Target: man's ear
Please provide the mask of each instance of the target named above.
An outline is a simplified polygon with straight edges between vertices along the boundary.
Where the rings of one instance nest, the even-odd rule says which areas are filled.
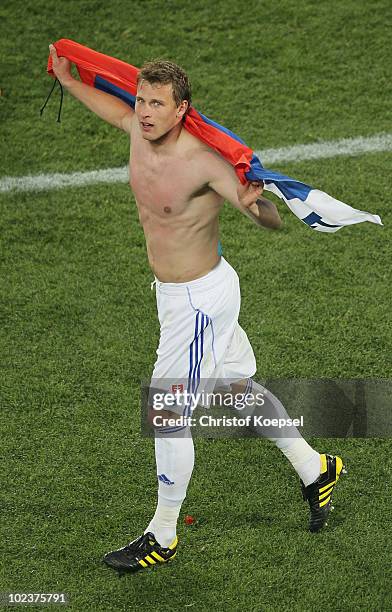
[[[177,116],[182,119],[184,116],[189,106],[189,104],[187,100],[183,100],[179,106],[177,110]]]

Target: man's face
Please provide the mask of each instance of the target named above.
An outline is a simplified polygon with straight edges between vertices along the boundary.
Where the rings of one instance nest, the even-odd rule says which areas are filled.
[[[175,125],[179,123],[186,109],[186,101],[177,107],[173,97],[172,84],[151,84],[143,79],[138,86],[136,97],[135,111],[141,130],[143,138],[150,141],[154,141],[159,139],[172,129]]]

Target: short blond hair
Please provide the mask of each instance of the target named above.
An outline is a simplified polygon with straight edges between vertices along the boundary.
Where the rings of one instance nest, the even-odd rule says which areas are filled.
[[[184,70],[179,66],[172,62],[164,60],[155,60],[144,63],[138,74],[137,80],[137,84],[144,80],[153,85],[158,83],[163,85],[168,84],[172,84],[173,96],[176,106],[179,106],[184,99],[188,102],[188,109],[191,103],[191,85],[188,77]]]

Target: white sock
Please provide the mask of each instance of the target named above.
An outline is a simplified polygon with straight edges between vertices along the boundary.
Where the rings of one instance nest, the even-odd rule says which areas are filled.
[[[190,429],[186,428],[172,433],[162,433],[157,430],[155,440],[155,451],[158,483],[158,502],[155,514],[144,533],[151,531],[160,545],[166,547],[172,543],[176,536],[176,526],[182,503],[186,496],[187,487],[190,480],[194,464],[194,447]]]
[[[315,481],[320,475],[321,469],[320,454],[316,451],[302,438],[283,438],[276,440],[276,446],[280,449],[290,462],[303,482],[305,486],[307,486]]]
[[[176,526],[181,506],[181,502],[176,506],[167,506],[159,498],[157,506],[154,516],[146,529],[143,533],[151,532],[153,533],[157,541],[161,546],[166,547],[171,545],[176,536]]]
[[[299,431],[296,427],[292,426],[279,429],[273,427],[267,428],[257,426],[255,429],[257,433],[275,443],[291,463],[306,487],[319,477],[321,468],[320,455],[302,437]],[[289,416],[284,406],[275,395],[255,381],[249,379],[245,392],[253,394],[256,399],[256,393],[260,393],[264,396],[265,404],[258,408],[256,400],[250,410],[252,414],[256,415],[260,412],[263,416],[272,419],[278,419],[282,418],[287,420]]]

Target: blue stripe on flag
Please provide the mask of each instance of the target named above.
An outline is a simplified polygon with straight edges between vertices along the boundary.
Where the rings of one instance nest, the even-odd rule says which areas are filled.
[[[305,184],[298,181],[292,180],[283,180],[277,177],[271,177],[270,180],[277,182],[277,186],[287,200],[297,198],[304,202],[307,198],[312,188]],[[275,173],[269,172],[268,175],[277,174]]]
[[[98,75],[96,75],[94,85],[96,88],[105,92],[116,96],[132,107],[134,110],[135,106],[135,96],[117,86]]]
[[[312,212],[306,217],[302,219],[302,221],[311,227],[314,223],[315,224],[321,225],[325,227],[341,227],[341,225],[336,225],[328,224],[321,220],[321,216],[314,212]]]
[[[225,133],[231,137],[238,142],[239,142],[244,145],[247,146],[243,140],[237,135],[228,129],[224,127],[216,122],[210,119],[198,111],[197,111],[200,116],[204,121],[206,123]]]
[[[313,187],[311,187],[299,181],[297,181],[289,177],[273,171],[265,169],[258,157],[254,154],[251,160],[251,168],[245,175],[248,180],[253,181],[258,181],[262,180],[266,183],[270,182],[275,183],[284,196],[288,200],[295,198],[305,201]]]

